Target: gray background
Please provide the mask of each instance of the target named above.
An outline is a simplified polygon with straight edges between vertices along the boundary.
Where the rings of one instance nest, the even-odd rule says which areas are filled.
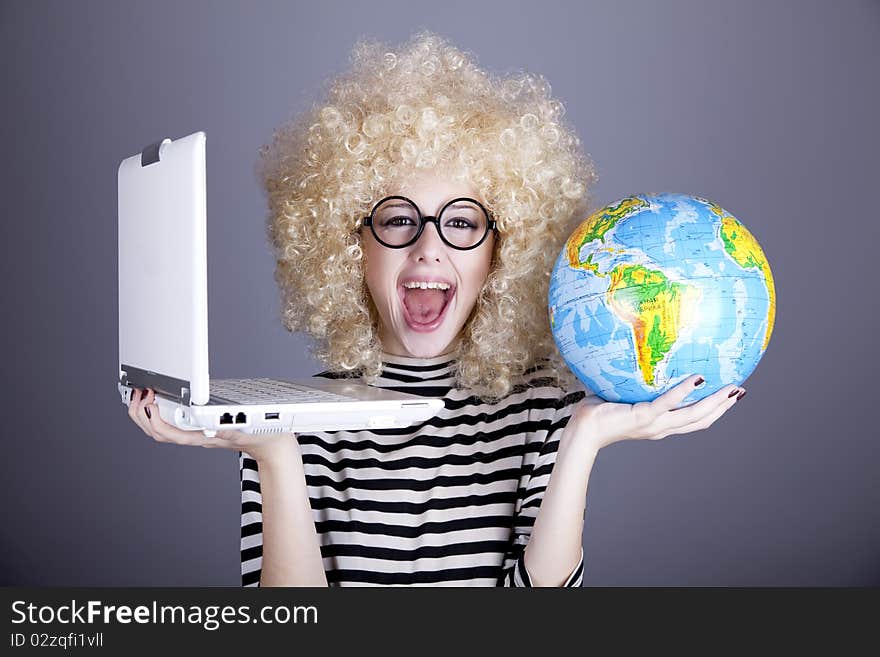
[[[374,2],[1,2],[0,53],[3,216],[3,491],[0,583],[28,585],[237,585],[239,581],[239,486],[236,454],[153,443],[130,422],[116,392],[116,169],[120,160],[155,140],[204,130],[208,133],[209,282],[212,376],[308,375],[318,370],[304,337],[282,329],[264,226],[265,202],[252,170],[258,148],[286,118],[305,107],[323,80],[346,66],[350,47],[361,34],[399,42],[423,26],[446,36],[495,73],[522,68],[546,75],[599,168],[596,204],[639,191],[684,191],[712,198],[751,227],[771,261],[778,291],[778,319],[768,352],[745,385],[750,394],[710,430],[657,442],[619,443],[601,451],[590,481],[585,531],[586,585],[880,585],[880,499],[877,428],[877,268],[871,257],[878,247],[879,134],[880,6],[877,2],[696,2]]]

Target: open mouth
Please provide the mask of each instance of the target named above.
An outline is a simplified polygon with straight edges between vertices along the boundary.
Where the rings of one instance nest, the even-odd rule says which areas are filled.
[[[404,283],[398,286],[398,291],[405,320],[410,329],[417,332],[430,332],[439,327],[442,323],[456,291],[454,286],[447,283],[435,284],[430,287],[413,283]]]

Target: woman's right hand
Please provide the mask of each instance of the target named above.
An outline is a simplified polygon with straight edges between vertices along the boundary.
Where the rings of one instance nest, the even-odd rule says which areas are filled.
[[[260,464],[272,462],[294,455],[301,459],[298,443],[294,434],[288,433],[253,435],[234,430],[218,431],[213,438],[206,437],[202,431],[184,431],[164,421],[155,402],[155,392],[148,388],[144,397],[142,389],[134,388],[128,410],[129,417],[149,436],[159,442],[198,446],[209,448],[222,448],[245,452]]]

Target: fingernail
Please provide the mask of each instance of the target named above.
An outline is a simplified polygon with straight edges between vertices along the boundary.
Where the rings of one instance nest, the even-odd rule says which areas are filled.
[[[142,389],[141,394],[141,399],[145,399],[147,396],[147,389]]]
[[[740,399],[744,398],[747,393],[746,389],[745,391],[744,389],[741,394],[737,397],[737,401],[742,400]]]
[[[696,387],[700,385],[704,382],[705,379],[703,377],[699,377],[694,383],[695,388]]]
[[[735,388],[729,393],[728,398],[730,398],[739,393],[741,391],[737,388]]]
[[[151,420],[151,413],[149,408],[147,407],[144,408],[145,412],[149,420],[150,418]]]

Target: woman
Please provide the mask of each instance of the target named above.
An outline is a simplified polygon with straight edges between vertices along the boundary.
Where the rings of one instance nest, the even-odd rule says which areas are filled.
[[[324,100],[277,132],[262,154],[260,173],[270,201],[269,234],[276,253],[284,324],[291,330],[305,330],[316,339],[316,356],[330,367],[319,376],[362,378],[366,383],[444,399],[446,408],[433,419],[405,429],[254,436],[226,430],[213,438],[178,430],[160,420],[151,390],[130,405],[130,416],[155,440],[240,450],[242,494],[242,576],[244,585],[328,585],[399,584],[581,586],[583,571],[582,533],[588,477],[599,448],[623,439],[658,438],[708,427],[745,393],[732,385],[686,408],[681,403],[702,379],[695,373],[652,403],[607,404],[575,383],[556,353],[545,313],[551,263],[576,223],[584,217],[593,168],[543,78],[524,73],[495,79],[476,67],[471,58],[434,34],[422,31],[395,53],[377,43],[362,42],[354,49],[353,70],[333,81]]]

